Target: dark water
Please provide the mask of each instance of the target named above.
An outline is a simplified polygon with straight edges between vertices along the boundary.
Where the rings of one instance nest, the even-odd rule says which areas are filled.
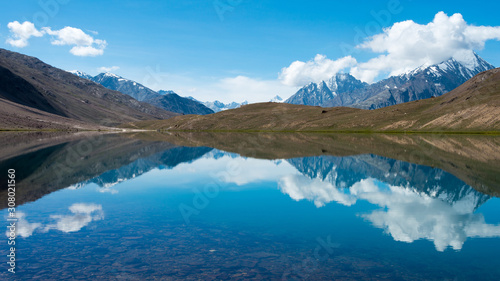
[[[17,191],[20,204],[17,208],[16,274],[7,273],[6,255],[8,248],[5,236],[0,242],[3,259],[0,277],[4,280],[229,280],[254,279],[277,280],[500,280],[500,200],[493,195],[480,192],[455,175],[441,169],[370,154],[351,155],[342,157],[327,155],[270,160],[247,157],[208,147],[185,147],[157,141],[153,142],[110,137],[104,140],[95,138],[52,145],[1,161],[4,174],[8,165],[15,167],[20,176]],[[6,218],[9,214],[5,208],[1,214]]]

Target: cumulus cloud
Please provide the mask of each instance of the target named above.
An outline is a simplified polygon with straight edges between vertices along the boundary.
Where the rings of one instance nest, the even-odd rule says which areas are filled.
[[[391,76],[400,74],[420,66],[436,64],[455,56],[461,56],[464,52],[483,49],[486,41],[491,40],[500,40],[500,26],[476,26],[468,24],[459,13],[449,16],[442,12],[438,12],[431,23],[425,24],[418,24],[411,20],[395,23],[391,27],[385,28],[383,32],[370,37],[357,47],[381,54],[377,57],[353,67],[351,71],[352,75],[364,81],[371,82],[380,74],[386,72]]]
[[[294,201],[306,200],[313,201],[316,207],[321,207],[328,203],[333,201],[346,206],[350,206],[356,203],[356,198],[352,196],[345,190],[337,188],[330,183],[322,181],[319,179],[310,179],[301,175],[288,175],[281,178],[278,184],[279,188],[284,194],[288,194]]]
[[[47,34],[53,36],[51,43],[53,45],[63,46],[65,45],[74,46],[70,49],[70,53],[76,56],[98,56],[103,54],[108,42],[104,40],[94,38],[80,29],[68,26],[58,30],[53,30],[49,27],[44,27],[40,30],[37,29],[32,22],[26,21],[21,24],[17,21],[8,23],[8,27],[12,35],[5,41],[12,46],[22,48],[28,46],[28,40],[32,37],[41,37]]]
[[[17,212],[16,216],[18,219],[16,231],[18,236],[26,238],[32,236],[35,230],[40,229],[41,232],[46,232],[53,229],[68,233],[78,231],[93,221],[103,220],[104,216],[101,205],[80,203],[75,203],[69,207],[69,211],[73,214],[67,215],[51,215],[50,218],[57,221],[54,223],[45,225],[44,227],[42,223],[30,223],[25,218],[26,214],[22,212]],[[9,231],[5,234],[9,237]]]
[[[35,230],[42,227],[42,223],[31,223],[29,222],[25,219],[26,215],[24,212],[16,212],[16,216],[18,220],[17,223],[16,232],[18,236],[26,238],[32,235]],[[7,231],[6,235],[9,236],[9,231]]]
[[[382,185],[375,180],[370,178],[359,181],[347,189],[339,189],[330,183],[317,179],[310,179],[302,175],[287,175],[282,177],[279,183],[280,190],[295,200],[308,200],[313,202],[317,207],[321,207],[330,202],[335,202],[347,206],[353,205],[360,200],[366,201],[381,208],[361,216],[376,227],[383,229],[397,241],[411,243],[422,238],[433,242],[437,251],[443,251],[450,247],[456,250],[461,250],[468,237],[500,237],[500,225],[487,224],[482,214],[474,213],[475,209],[474,198],[467,196],[452,204],[447,203],[439,198],[416,192],[410,188],[399,186]]]
[[[296,90],[296,88],[285,86],[278,81],[274,80],[262,80],[239,75],[241,76],[224,78],[214,85],[213,86],[213,90],[223,92],[226,97],[233,101],[241,101],[246,100],[250,102],[267,101],[271,98],[277,95],[287,96],[293,94]]]
[[[286,86],[277,80],[256,78],[240,75],[232,77],[218,78],[215,79],[211,77],[207,80],[201,79],[197,79],[184,75],[165,73],[160,73],[162,74],[154,77],[148,75],[147,79],[143,79],[143,84],[155,90],[171,89],[182,96],[192,96],[198,100],[203,101],[213,101],[218,100],[225,103],[249,101],[249,103],[262,102],[267,102],[277,95],[283,98],[287,98],[295,93],[299,87]]]
[[[487,224],[482,214],[474,214],[474,208],[469,208],[470,204],[463,202],[451,205],[438,198],[434,198],[424,194],[420,194],[403,187],[389,186],[389,190],[383,190],[376,186],[375,180],[369,179],[358,182],[351,187],[351,194],[383,208],[361,216],[374,224],[373,225],[383,229],[397,241],[410,243],[420,239],[426,239],[434,242],[436,250],[443,251],[449,247],[460,250],[468,237],[500,237],[500,226]],[[461,200],[471,200],[467,197]]]
[[[354,66],[357,62],[355,58],[348,56],[335,60],[328,59],[325,55],[317,54],[314,59],[306,62],[298,61],[293,62],[289,66],[282,69],[279,75],[279,78],[283,84],[290,86],[302,86],[310,82],[318,82],[329,79],[337,73],[347,68]]]
[[[43,31],[48,34],[53,36],[51,43],[54,45],[67,45],[74,46],[70,51],[70,53],[76,56],[98,56],[103,54],[107,44],[106,40],[95,39],[91,36],[87,34],[82,30],[77,28],[67,26],[62,29],[58,30],[53,30],[49,27],[42,28]]]
[[[47,225],[44,230],[47,231],[51,229],[56,229],[66,233],[78,231],[88,224],[93,221],[97,221],[103,219],[102,205],[92,204],[77,203],[70,206],[69,209],[72,215],[53,215],[49,216],[53,219],[56,219],[56,223]]]
[[[112,72],[120,69],[120,67],[116,66],[106,67],[102,66],[104,67],[100,67],[99,66],[98,71],[102,73],[103,72]]]
[[[379,55],[365,62],[359,62],[351,56],[344,57],[337,60],[332,60],[323,55],[318,54],[314,59],[306,62],[296,61],[281,70],[279,78],[284,85],[303,86],[310,82],[318,82],[329,79],[337,73],[346,70],[360,80],[371,83],[385,75],[391,76],[400,74],[414,69],[422,65],[426,66],[439,63],[452,57],[461,58],[469,56],[470,52],[483,49],[487,40],[500,40],[500,26],[476,26],[467,23],[461,14],[457,13],[449,16],[443,12],[438,12],[431,23],[420,24],[410,20],[395,23],[391,26],[384,29],[382,33],[367,38],[356,48],[368,50]]]
[[[5,42],[10,45],[15,47],[22,48],[28,46],[28,40],[32,37],[42,37],[44,33],[36,29],[33,23],[26,21],[21,24],[17,21],[9,22],[7,26],[12,34]]]
[[[224,156],[216,159],[211,157],[202,158],[189,165],[180,165],[171,172],[180,175],[187,173],[209,174],[214,178],[226,184],[233,184],[241,186],[251,183],[255,183],[269,181],[275,182],[285,175],[297,173],[296,169],[287,162],[273,162],[265,160],[250,158],[244,158],[240,157],[234,158],[230,155],[225,153]]]

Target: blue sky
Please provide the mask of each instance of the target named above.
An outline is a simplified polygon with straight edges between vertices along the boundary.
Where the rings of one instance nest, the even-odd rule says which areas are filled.
[[[448,18],[459,12],[468,26],[500,26],[498,15],[500,4],[494,1],[483,5],[474,5],[469,1],[313,1],[208,0],[204,1],[105,1],[43,0],[39,1],[3,1],[0,13],[0,47],[37,57],[50,64],[66,70],[78,69],[95,76],[103,66],[117,74],[144,84],[154,89],[173,90],[184,96],[191,95],[201,100],[244,101],[265,101],[277,94],[285,98],[294,93],[301,83],[327,76],[333,71],[354,72],[356,77],[371,82],[423,62],[434,62],[444,55],[437,49],[430,57],[418,58],[416,53],[414,61],[394,67],[379,67],[363,64],[381,55],[396,53],[394,60],[406,56],[400,50],[409,50],[411,46],[402,44],[401,49],[373,51],[373,44],[364,48],[353,48],[398,22],[412,20],[417,24],[426,25],[434,20],[438,12],[443,11]],[[60,30],[67,26],[79,29],[94,40],[92,47],[103,53],[93,56],[82,56],[70,52],[74,46],[65,41],[54,44]],[[478,39],[463,48],[472,48],[486,60],[496,66],[500,66],[500,43],[495,29],[487,39]],[[26,46],[20,48],[6,42],[13,36],[7,24],[15,21],[22,23],[29,20],[39,32],[48,27],[43,36],[29,38]],[[305,62],[307,66],[291,65],[295,61]],[[326,57],[313,61],[318,54]],[[337,61],[350,55],[353,59]],[[390,38],[386,38],[386,44],[393,44]],[[104,40],[105,44],[95,43],[95,40]],[[453,41],[450,46],[457,46]]]

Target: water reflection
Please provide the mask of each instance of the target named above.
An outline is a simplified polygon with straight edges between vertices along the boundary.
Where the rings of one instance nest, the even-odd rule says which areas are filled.
[[[213,148],[201,147],[192,148],[184,147],[174,147],[145,158],[138,159],[130,164],[122,166],[120,168],[107,171],[89,180],[71,186],[71,188],[76,189],[89,184],[93,183],[99,186],[99,192],[115,194],[119,191],[112,188],[114,186],[122,182],[136,178],[154,169],[171,169],[181,163],[189,163],[201,157],[211,151]]]
[[[437,251],[443,251],[449,246],[456,250],[461,250],[467,238],[476,237],[484,238],[493,237],[500,237],[500,225],[487,224],[482,214],[474,214],[476,199],[470,194],[451,205],[447,202],[435,197],[430,196],[424,193],[418,193],[411,189],[400,186],[383,186],[374,180],[368,179],[355,184],[351,188],[351,194],[357,198],[365,200],[382,208],[371,213],[362,215],[362,217],[373,223],[374,226],[384,229],[388,233],[397,241],[410,243],[420,239],[427,239],[433,241]]]
[[[410,243],[420,239],[427,239],[433,241],[437,251],[443,251],[449,246],[456,250],[460,250],[468,237],[500,237],[500,226],[486,223],[482,214],[474,214],[478,201],[483,199],[481,195],[469,189],[464,196],[457,201],[450,203],[439,197],[432,196],[423,192],[418,192],[411,186],[393,186],[371,178],[360,180],[348,188],[339,189],[327,182],[295,175],[282,178],[280,185],[281,190],[295,200],[312,200],[317,207],[321,207],[330,202],[334,202],[348,206],[354,205],[358,200],[364,200],[381,208],[370,213],[360,215],[375,226],[383,229],[397,241]]]
[[[17,226],[17,235],[24,238],[30,237],[37,229],[41,232],[47,232],[51,230],[57,230],[67,233],[80,231],[84,227],[88,225],[92,222],[101,220],[105,217],[101,205],[89,203],[74,203],[69,208],[70,214],[63,215],[57,214],[52,214],[48,220],[51,221],[45,224],[38,222],[30,222],[26,219],[27,215],[23,212],[18,212],[16,215],[18,219]]]
[[[333,202],[347,206],[351,206],[362,200],[380,208],[368,213],[357,214],[375,226],[382,229],[397,241],[410,243],[420,239],[432,240],[437,251],[443,251],[448,247],[461,250],[467,238],[478,237],[484,238],[500,236],[500,226],[485,223],[484,215],[473,212],[491,197],[477,191],[450,174],[439,169],[417,165],[373,155],[342,157],[321,156],[272,161],[240,157],[235,154],[203,148],[191,148],[183,147],[173,149],[139,160],[115,170],[105,172],[101,175],[77,185],[81,187],[93,183],[99,186],[99,192],[118,193],[118,189],[110,189],[120,183],[139,176],[153,169],[173,169],[169,174],[211,174],[225,184],[231,183],[243,188],[247,185],[268,181],[276,182],[279,189],[295,201],[306,200],[311,201],[318,208]],[[91,208],[87,211],[78,211],[72,205],[74,216],[50,216],[60,221],[55,224],[45,226],[44,231],[53,228],[66,232],[77,231],[100,216],[91,217],[90,213],[96,210]],[[174,169],[182,161],[178,160],[179,155],[192,155],[183,159],[190,164],[182,167],[184,171]],[[228,167],[233,167],[233,173],[227,173]]]
[[[103,219],[104,215],[102,209],[102,205],[81,203],[77,203],[70,206],[68,210],[72,213],[68,215],[52,215],[49,217],[57,222],[49,224],[44,227],[44,231],[46,232],[52,229],[55,229],[66,233],[79,231],[93,221],[97,221]]]
[[[486,224],[482,214],[474,214],[475,210],[490,198],[462,182],[452,175],[441,170],[371,155],[363,155],[354,157],[312,157],[287,160],[303,174],[301,175],[289,175],[281,178],[279,184],[280,190],[295,200],[310,200],[319,208],[330,202],[334,202],[348,206],[354,205],[360,199],[383,208],[361,216],[377,227],[382,228],[396,240],[410,243],[422,238],[433,241],[438,251],[443,251],[449,246],[459,251],[468,237],[500,237],[500,226]]]
[[[498,198],[479,191],[458,177],[442,169],[369,153],[338,156],[330,155],[299,157],[294,145],[293,157],[247,157],[204,146],[189,147],[156,140],[149,140],[118,136],[106,136],[81,155],[78,162],[54,174],[53,168],[66,161],[69,152],[81,147],[85,140],[74,140],[44,147],[3,161],[0,166],[18,165],[15,170],[21,170],[19,182],[18,234],[21,250],[30,263],[25,272],[27,280],[34,276],[30,274],[63,256],[64,272],[76,270],[88,278],[98,276],[103,280],[123,276],[140,279],[154,275],[159,278],[184,279],[226,279],[234,276],[275,280],[290,270],[290,263],[300,263],[314,256],[318,238],[331,240],[337,246],[326,258],[312,268],[304,267],[309,276],[330,279],[356,272],[362,280],[384,275],[386,279],[403,278],[419,274],[419,279],[446,279],[466,274],[462,267],[447,259],[451,255],[462,264],[475,262],[476,272],[493,271],[499,258],[490,251],[500,249],[499,239],[482,244],[473,238],[500,238],[500,217],[494,211],[484,212],[487,204],[493,210],[500,210]],[[184,205],[195,207],[194,200],[203,203],[187,223],[179,210]],[[419,258],[439,262],[438,269],[413,265]],[[215,187],[209,197],[201,198],[206,184]],[[469,171],[466,178],[482,184],[482,178]],[[44,279],[50,279],[51,269],[40,275]],[[481,262],[473,257],[488,256],[488,262]],[[490,189],[495,177],[488,173]],[[99,261],[99,265],[87,263],[86,259]],[[41,249],[52,254],[40,256]],[[281,149],[280,155],[288,155]]]
[[[16,232],[18,236],[26,238],[31,236],[35,230],[42,227],[42,223],[32,223],[28,222],[26,218],[26,214],[23,212],[17,212],[16,215],[17,219],[18,219]],[[8,232],[6,236],[9,236]]]

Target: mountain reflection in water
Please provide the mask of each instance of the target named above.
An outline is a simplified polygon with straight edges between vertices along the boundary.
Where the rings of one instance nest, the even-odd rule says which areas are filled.
[[[423,256],[433,256],[431,249],[436,253],[448,253],[453,248],[457,259],[466,262],[479,253],[500,247],[500,217],[493,210],[500,210],[500,202],[491,194],[482,193],[454,175],[441,169],[367,153],[345,156],[322,155],[303,157],[260,159],[203,146],[189,147],[162,141],[127,136],[107,135],[81,155],[77,163],[57,172],[52,169],[67,161],[69,155],[89,139],[83,139],[49,145],[2,159],[0,166],[22,170],[18,183],[19,199],[17,233],[20,247],[24,247],[22,260],[34,266],[20,271],[20,276],[33,277],[38,263],[51,262],[51,258],[44,256],[35,262],[37,249],[51,240],[55,246],[79,239],[82,246],[91,249],[95,239],[104,239],[96,253],[104,264],[120,262],[125,270],[129,266],[120,261],[124,243],[130,246],[134,238],[158,242],[143,245],[145,252],[152,253],[147,262],[136,260],[147,270],[129,271],[130,276],[171,276],[174,280],[195,277],[220,276],[214,270],[222,266],[199,257],[195,251],[222,251],[220,243],[231,246],[218,263],[235,260],[236,264],[225,271],[235,273],[244,271],[256,278],[280,278],[290,273],[290,263],[300,262],[313,246],[310,241],[328,241],[323,236],[335,230],[335,254],[329,253],[327,262],[313,267],[317,279],[330,279],[333,273],[361,272],[352,268],[331,268],[340,262],[336,255],[351,259],[378,260],[383,263],[398,266],[398,270],[384,273],[390,279],[404,272],[429,279],[458,276],[464,269],[452,264],[443,256],[437,262],[449,268],[438,275],[430,269],[415,269],[401,261],[407,255],[415,254],[414,248],[405,248],[405,244],[428,241],[434,245],[420,244]],[[173,267],[169,270],[159,265],[162,261],[153,252],[161,245],[168,254],[182,255],[166,264]],[[491,246],[470,242],[473,250],[463,251],[471,238],[491,238]],[[247,243],[254,243],[257,252],[239,261],[247,250]],[[378,244],[386,245],[383,259],[372,248]],[[490,270],[498,259],[491,258],[480,270]],[[245,267],[241,264],[257,264],[266,261],[266,266]],[[186,266],[200,268],[188,274],[183,270]],[[365,238],[371,244],[350,245]],[[76,257],[78,248],[66,250]],[[161,241],[165,231],[171,238]],[[196,233],[205,239],[191,238]],[[498,271],[491,271],[491,276],[497,276]],[[191,248],[184,248],[194,240]]]

